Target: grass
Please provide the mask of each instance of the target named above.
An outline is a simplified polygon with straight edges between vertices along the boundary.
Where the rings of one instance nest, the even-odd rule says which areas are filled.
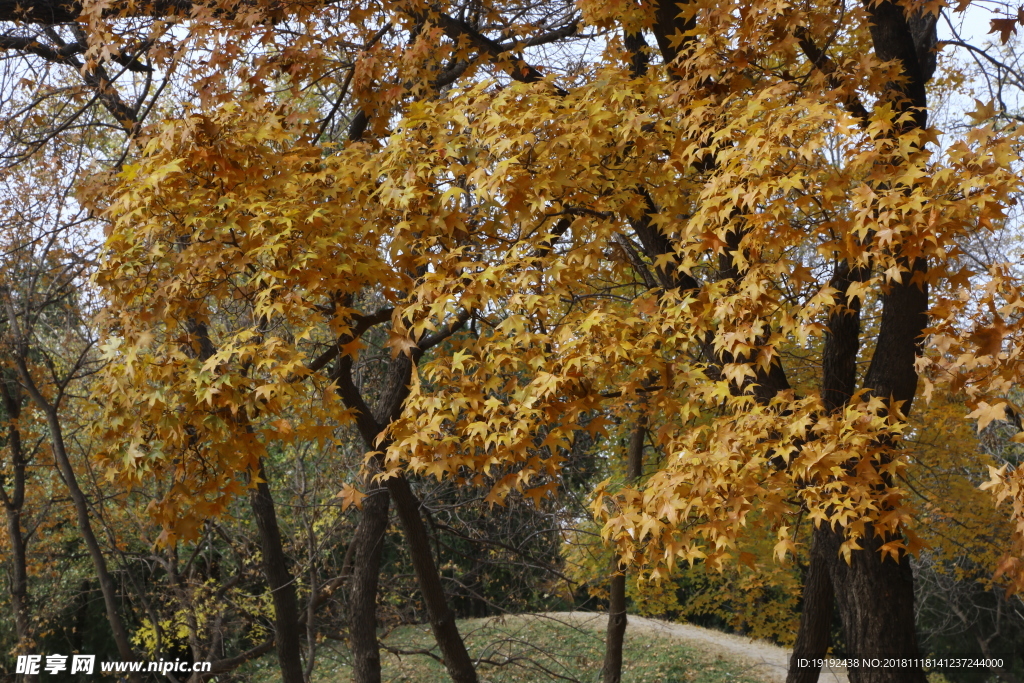
[[[459,626],[471,655],[479,660],[478,673],[482,683],[598,682],[604,653],[604,630],[564,623],[540,616],[517,616],[459,621]],[[762,679],[741,664],[689,647],[670,637],[634,629],[627,629],[624,651],[623,683],[761,683]],[[427,653],[438,654],[428,626],[402,626],[390,632],[382,643],[391,652],[383,653],[383,680],[393,683],[442,683],[449,680],[442,665]],[[344,646],[333,651],[333,656],[322,650],[315,678],[316,683],[347,683],[350,679]]]

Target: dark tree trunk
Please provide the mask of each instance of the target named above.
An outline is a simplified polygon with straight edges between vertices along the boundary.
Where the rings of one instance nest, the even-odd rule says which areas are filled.
[[[431,628],[449,675],[455,683],[477,683],[475,668],[457,628],[454,614],[449,608],[437,568],[431,553],[427,531],[419,512],[420,505],[405,476],[391,476],[386,482],[403,527],[404,536],[409,548],[420,590],[427,608]]]
[[[644,453],[644,446],[647,432],[646,425],[647,423],[645,415],[640,415],[637,419],[637,423],[630,435],[630,439],[627,452],[627,482],[632,485],[642,477],[644,463],[643,459]]]
[[[787,683],[817,683],[821,666],[814,663],[826,655],[830,642],[833,612],[833,593],[829,569],[829,557],[826,549],[827,541],[821,536],[834,533],[824,525],[814,530],[808,569],[803,588],[800,626],[787,677]],[[802,659],[812,663],[806,666],[799,665]]]
[[[883,558],[878,549],[884,541],[876,536],[869,524],[861,541],[862,549],[851,552],[849,563],[838,554],[845,535],[843,528],[834,531],[824,525],[815,532],[812,568],[819,562],[827,562],[832,594],[841,619],[848,656],[859,659],[891,657],[905,659],[919,658],[914,609],[913,574],[907,555],[902,552],[899,562]],[[863,384],[874,394],[899,405],[902,412],[908,415],[916,391],[917,377],[914,365],[927,319],[927,288],[912,279],[912,275],[926,271],[925,261],[917,259],[899,284],[892,283],[888,292],[883,295],[881,323],[875,351]],[[849,319],[830,321],[830,337],[826,339],[824,397],[829,410],[838,409],[846,399],[846,385],[852,375],[852,354],[856,354],[858,346],[850,341],[859,332],[855,328],[856,316],[850,314]],[[822,623],[826,612],[831,611],[823,591],[805,597],[806,622],[802,619],[797,645],[807,657],[821,657],[828,645],[817,633],[808,631],[811,623]],[[850,683],[923,683],[926,679],[920,666],[907,668],[872,666],[850,668]],[[791,665],[790,683],[814,678],[791,678],[800,672]],[[815,559],[819,546],[825,557],[821,560]]]
[[[603,683],[620,683],[622,670],[624,638],[627,626],[626,599],[626,578],[625,571],[618,567],[618,563],[614,561],[612,569],[615,573],[611,577],[609,588],[608,620],[602,678]]]
[[[16,384],[5,376],[0,376],[0,394],[8,426],[8,445],[11,456],[12,488],[9,494],[3,482],[0,482],[0,500],[5,508],[10,549],[10,595],[16,633],[20,651],[28,652],[27,647],[32,638],[27,571],[27,551],[21,519],[24,505],[26,478],[26,461],[17,420],[20,416],[21,400]],[[36,675],[26,674],[23,679],[27,683],[32,683],[38,679]]]
[[[420,504],[403,475],[386,479],[386,491],[394,501],[409,549],[420,589],[425,601],[432,630],[449,674],[455,683],[477,683],[475,669],[458,631],[454,616],[448,606],[439,574],[430,549],[427,531],[419,512]],[[375,605],[380,556],[380,542],[387,525],[387,502],[377,502],[367,511],[364,499],[364,510],[354,543],[356,556],[369,559],[362,567],[357,558],[352,590],[359,590],[358,601],[354,595],[350,613],[350,628],[354,658],[364,678],[355,678],[356,683],[377,683],[380,679],[380,661],[376,636]],[[391,362],[380,397],[374,409],[370,409],[352,378],[352,358],[340,357],[331,377],[337,384],[337,392],[348,407],[355,410],[356,425],[367,447],[380,451],[386,450],[388,442],[378,443],[377,439],[389,423],[401,414],[403,404],[408,392],[414,358],[402,354]],[[439,333],[438,340],[458,329],[463,320],[444,333]],[[378,483],[370,482],[370,491],[383,490]],[[426,340],[424,347],[437,341]]]
[[[860,543],[864,548],[851,553],[849,563],[838,554],[845,532],[823,526],[815,534],[811,570],[827,564],[832,591],[842,624],[848,656],[856,658],[891,657],[913,659],[919,657],[914,610],[913,574],[907,555],[901,552],[899,562],[881,557],[878,550],[883,541],[868,524]],[[919,277],[927,272],[926,261],[903,259],[907,270],[900,283],[891,283],[882,297],[882,315],[876,346],[863,386],[907,416],[916,393],[917,377],[915,363],[927,321],[928,290]],[[934,41],[934,21],[928,30],[913,32],[903,7],[889,0],[865,2],[875,55],[883,61],[898,60],[902,63],[904,80],[887,84],[888,96],[897,109],[909,114],[902,130],[925,127],[927,120],[927,82],[931,75],[930,46]],[[859,310],[845,319],[833,315],[829,322],[830,336],[826,341],[822,395],[829,411],[837,408],[848,399],[859,343]],[[827,646],[811,628],[824,619],[827,602],[821,580],[815,571],[814,583],[804,589],[819,592],[817,598],[807,595],[797,647],[815,656],[823,654]],[[920,667],[871,667],[852,667],[849,672],[851,683],[923,683],[926,679]],[[844,266],[836,274],[838,288],[859,276]],[[794,666],[790,668],[790,683],[798,679]],[[815,559],[820,549],[825,559]]]
[[[868,530],[868,537],[860,540],[863,550],[851,552],[849,565],[838,553],[843,537],[841,530],[835,533],[823,526],[824,549],[829,557],[829,572],[835,591],[835,599],[842,623],[847,655],[853,658],[916,658],[920,655],[915,630],[913,575],[907,554],[902,554],[899,562],[883,558],[879,552],[880,540]],[[849,676],[851,683],[926,683],[927,679],[920,667],[873,666],[850,667]]]
[[[274,504],[261,460],[257,475],[260,481],[250,492],[250,502],[260,536],[264,574],[272,592],[275,620],[275,644],[283,683],[304,683],[300,641],[299,616],[294,580],[290,573],[279,530]]]
[[[26,548],[21,523],[21,508],[6,508],[10,553],[10,588],[11,604],[14,617],[16,633],[19,643],[28,643],[31,637],[26,554]]]
[[[849,401],[856,387],[856,365],[860,344],[861,324],[860,317],[861,303],[859,297],[852,302],[845,301],[851,284],[868,277],[864,268],[851,269],[845,260],[836,265],[830,285],[837,290],[836,304],[829,316],[823,352],[822,400],[829,413],[841,410]],[[834,594],[828,567],[832,560],[825,548],[829,545],[823,535],[834,533],[828,527],[822,526],[813,531],[808,571],[805,579],[802,596],[801,620],[786,683],[816,683],[820,673],[820,666],[799,667],[799,659],[814,661],[825,657],[829,646],[834,606]]]
[[[304,683],[300,637],[300,619],[294,579],[288,567],[288,561],[284,550],[274,504],[262,458],[258,461],[257,484],[249,492],[250,507],[255,519],[260,539],[263,571],[272,595],[275,622],[274,643],[283,683]],[[203,360],[209,359],[216,351],[205,323],[188,320],[188,326],[199,342],[198,357]],[[252,427],[246,421],[246,429],[252,434]]]
[[[869,273],[863,268],[851,269],[847,261],[841,261],[836,267],[829,285],[837,290],[835,307],[829,314],[823,352],[821,395],[826,409],[831,413],[841,410],[849,401],[856,388],[857,363],[860,346],[861,324],[861,301],[859,297],[852,302],[846,301],[850,285],[865,280]]]
[[[842,530],[823,534],[835,599],[842,623],[848,655],[858,658],[896,658],[915,659],[919,657],[914,608],[913,573],[906,553],[901,553],[899,561],[883,557],[878,550],[885,540],[878,537],[869,524],[860,543],[864,549],[851,553],[849,564],[838,554],[843,538]],[[899,404],[902,412],[908,415],[916,392],[917,376],[914,365],[927,321],[927,288],[911,276],[927,271],[924,259],[916,259],[900,284],[892,283],[888,292],[882,296],[882,317],[876,348],[865,379],[865,386],[874,394]],[[851,668],[849,672],[851,683],[923,683],[926,679],[920,666],[907,668],[872,666]]]
[[[376,607],[381,557],[389,514],[389,494],[381,484],[371,480],[366,486],[366,497],[363,501],[360,520],[353,539],[353,567],[349,590],[349,621],[350,645],[353,657],[353,683],[381,683],[381,663],[377,636]]]
[[[9,541],[11,548],[11,577],[10,590],[16,630],[19,641],[23,641],[29,637],[29,631],[26,551],[21,522],[21,516],[24,503],[26,466],[20,433],[17,423],[21,407],[16,385],[5,377],[0,376],[0,394],[8,426],[7,442],[11,457],[12,489],[8,495],[5,482],[0,480],[0,499],[3,503],[7,517]]]
[[[628,623],[626,607],[626,580],[625,569],[615,560],[611,566],[612,575],[609,585],[609,609],[604,661],[602,669],[603,683],[620,683],[622,671],[624,639]],[[643,451],[646,434],[646,416],[642,413],[638,416],[636,426],[631,432],[626,457],[628,483],[635,483],[643,475]]]

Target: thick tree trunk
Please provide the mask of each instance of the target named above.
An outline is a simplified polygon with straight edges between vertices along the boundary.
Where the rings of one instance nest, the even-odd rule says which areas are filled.
[[[821,537],[825,534],[832,534],[831,529],[824,525],[814,530],[807,574],[804,581],[800,627],[794,647],[786,683],[817,683],[821,666],[815,663],[826,654],[830,643],[833,612],[833,593],[829,568],[829,557],[826,550],[827,540]],[[810,665],[801,665],[801,660],[808,660]]]
[[[825,553],[835,601],[841,619],[848,652],[851,657],[916,659],[919,655],[914,611],[913,574],[906,554],[901,554],[900,561],[884,560],[878,552],[881,542],[869,525],[861,542],[863,549],[852,553],[849,564],[838,555],[845,531],[825,529],[814,537]],[[908,271],[899,283],[892,282],[882,297],[882,316],[875,350],[863,386],[908,416],[916,392],[917,376],[915,364],[927,320],[928,292],[923,280],[915,282],[913,276],[928,272],[924,258],[904,259]],[[926,35],[914,35],[903,7],[890,1],[865,2],[875,54],[883,61],[900,60],[905,80],[888,84],[889,96],[896,106],[909,114],[903,130],[927,125],[927,82],[933,70],[921,60],[927,60],[934,38],[934,21]],[[822,396],[830,412],[848,400],[859,346],[859,310],[847,316],[832,316],[829,322],[830,338],[826,339]],[[926,680],[920,667],[905,668],[875,666],[850,668],[851,683],[914,683]],[[843,263],[832,284],[845,293],[849,281],[863,278],[864,273],[853,272]],[[797,643],[809,651],[814,643],[823,655],[822,643],[802,627]],[[822,602],[804,606],[824,613]],[[808,619],[821,617],[812,613]]]
[[[842,624],[847,654],[851,658],[881,660],[874,664],[849,668],[850,683],[926,683],[926,678],[920,666],[899,667],[885,664],[887,658],[915,659],[919,656],[915,625],[913,575],[908,556],[903,554],[899,562],[883,558],[879,552],[880,542],[868,529],[868,537],[860,540],[863,550],[852,552],[849,564],[838,554],[843,538],[842,530],[833,534],[829,529],[823,534],[824,548],[829,557],[829,571]]]
[[[837,607],[841,618],[848,654],[856,657],[914,659],[919,658],[914,607],[913,572],[906,553],[901,553],[899,562],[884,557],[877,551],[884,541],[875,535],[870,524],[860,542],[864,549],[852,553],[848,564],[838,554],[842,539],[842,531],[824,536],[830,556],[830,573]],[[882,316],[875,352],[863,383],[874,394],[899,404],[904,416],[909,414],[916,393],[917,379],[915,362],[921,347],[923,331],[927,323],[928,290],[922,282],[915,282],[912,276],[926,273],[927,267],[925,259],[915,259],[900,283],[891,283],[889,292],[882,296]],[[850,683],[922,683],[927,679],[919,666],[906,668],[870,666],[850,669]]]
[[[449,608],[437,568],[430,549],[427,531],[419,512],[419,502],[404,476],[398,475],[387,479],[387,487],[393,500],[404,530],[404,536],[409,548],[420,590],[427,608],[431,629],[441,652],[443,661],[450,676],[455,683],[477,683],[475,668],[457,628],[454,614]]]
[[[381,557],[389,514],[389,494],[381,484],[371,480],[366,486],[366,497],[363,501],[360,521],[353,539],[353,569],[349,591],[349,623],[350,645],[353,657],[353,683],[381,683],[381,663],[376,628],[376,604]]]
[[[258,475],[260,481],[255,488],[250,490],[250,503],[260,535],[263,570],[272,594],[275,619],[275,645],[283,683],[304,683],[300,640],[299,615],[294,580],[290,573],[282,543],[273,500],[261,460]]]
[[[849,563],[838,554],[845,535],[842,529],[833,532],[823,526],[824,532],[819,536],[827,559],[835,602],[841,618],[848,656],[857,659],[880,659],[878,664],[849,668],[850,683],[924,683],[926,678],[920,666],[885,666],[885,658],[914,660],[919,657],[914,608],[913,574],[907,554],[902,552],[898,562],[882,556],[878,551],[884,540],[873,534],[873,527],[868,525],[860,542],[864,549],[851,552]],[[908,415],[916,392],[917,378],[915,363],[927,321],[927,288],[923,283],[914,281],[912,275],[926,273],[926,262],[917,258],[910,266],[901,283],[891,283],[889,291],[882,296],[882,316],[876,347],[863,384],[873,393],[899,405],[902,412]]]

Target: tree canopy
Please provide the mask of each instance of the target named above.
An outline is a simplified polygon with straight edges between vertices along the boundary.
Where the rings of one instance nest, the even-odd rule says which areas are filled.
[[[477,679],[455,626],[414,486],[431,480],[478,492],[492,509],[529,498],[534,509],[559,508],[581,439],[613,462],[589,494],[589,509],[615,556],[611,573],[629,573],[640,586],[670,580],[681,564],[709,569],[806,559],[798,653],[825,654],[834,604],[849,653],[918,657],[911,556],[921,551],[929,512],[914,484],[956,467],[980,473],[1009,521],[993,571],[1010,593],[1024,588],[1024,474],[1020,468],[1024,319],[1017,215],[1022,135],[1013,114],[977,100],[970,125],[943,133],[932,122],[930,88],[956,89],[957,67],[936,53],[940,1],[612,3],[223,2],[0,4],[0,19],[15,23],[0,45],[36,64],[79,73],[74,97],[101,105],[100,119],[127,141],[94,146],[92,175],[77,182],[79,200],[106,235],[91,281],[102,301],[89,460],[119,492],[149,490],[146,507],[159,549],[195,544],[247,494],[258,526],[284,681],[303,680],[296,595],[266,469],[309,445],[346,450],[358,433],[361,462],[331,478],[344,510],[359,509],[345,576],[307,597],[313,607],[346,579],[356,681],[380,680],[374,617],[381,541],[393,501],[443,661],[456,682]],[[982,449],[958,466],[919,444],[921,407],[943,405],[982,431],[1005,422],[1000,450]],[[25,77],[17,95],[56,109],[55,124],[10,116],[7,157],[23,164],[76,124],[41,78]],[[31,306],[8,289],[6,324],[15,350],[11,366],[58,438],[56,404],[34,385],[32,355],[18,325]],[[908,670],[852,669],[854,681],[925,680],[917,666]],[[992,22],[1006,40],[1015,30],[1017,15]],[[754,554],[770,536],[773,558]]]

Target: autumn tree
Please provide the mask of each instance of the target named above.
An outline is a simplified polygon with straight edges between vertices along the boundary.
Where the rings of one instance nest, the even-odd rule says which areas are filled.
[[[643,417],[657,462],[597,489],[592,507],[617,558],[640,582],[659,581],[681,562],[716,568],[737,559],[747,523],[774,534],[780,562],[795,549],[792,530],[801,516],[815,524],[796,652],[823,655],[833,608],[838,611],[850,655],[917,657],[911,554],[919,547],[907,482],[918,458],[906,440],[918,395],[960,395],[981,426],[1018,415],[1011,389],[1020,378],[1022,296],[1016,270],[995,260],[971,266],[964,259],[966,243],[982,233],[1014,229],[1007,212],[1020,186],[1016,127],[980,125],[935,155],[927,89],[935,69],[935,23],[943,2],[855,3],[580,3],[579,9],[530,5],[141,3],[126,12],[214,32],[225,39],[195,73],[196,107],[145,129],[128,126],[140,143],[110,189],[92,195],[111,226],[97,280],[110,304],[104,464],[123,487],[169,476],[176,487],[152,507],[169,543],[196,538],[203,523],[247,490],[269,512],[263,465],[270,449],[299,440],[330,442],[341,425],[355,426],[368,452],[360,490],[345,489],[345,500],[362,505],[354,550],[351,634],[359,682],[380,679],[374,612],[380,541],[394,502],[446,666],[457,681],[476,680],[431,555],[412,477],[427,476],[483,489],[494,505],[513,493],[541,500],[557,494],[562,467],[576,434]],[[93,37],[81,73],[127,56],[133,19],[93,5],[58,5],[40,0],[3,14],[35,26],[79,20]],[[1015,546],[1000,564],[1005,581],[1020,587],[1024,519],[1021,471],[995,468],[988,487],[1012,506]],[[364,334],[384,325],[392,354],[377,385],[359,383]],[[851,670],[854,682],[924,680],[920,667]],[[299,621],[284,591],[275,590],[279,635]],[[284,678],[297,681],[298,645],[278,643]],[[266,572],[270,587],[287,588],[291,574],[280,558]],[[343,110],[349,114],[344,140],[323,141]],[[253,54],[243,27],[253,27],[271,49]],[[792,669],[791,680],[811,680],[817,671]],[[310,92],[329,82],[327,102]]]
[[[15,27],[3,43],[6,49],[24,53],[49,65],[69,66],[77,70],[121,128],[133,136],[139,134],[144,117],[157,106],[172,106],[180,91],[162,102],[154,98],[163,91],[175,69],[192,68],[183,86],[198,89],[202,103],[231,100],[233,81],[214,79],[218,64],[236,62],[245,51],[238,42],[217,45],[217,41],[242,27],[271,18],[260,8],[240,8],[227,5],[217,8],[166,5],[139,9],[141,17],[119,23],[123,17],[107,14],[97,7],[29,7],[15,18],[29,20]],[[298,680],[312,668],[312,653],[302,671],[299,642],[300,627],[313,628],[315,606],[339,586],[335,579],[313,591],[305,619],[297,611],[293,576],[282,551],[283,543],[264,467],[264,459],[258,456],[248,469],[247,481],[229,484],[226,496],[201,506],[196,516],[164,514],[154,505],[154,518],[168,533],[158,540],[169,548],[151,558],[165,570],[171,589],[184,595],[190,592],[177,570],[177,537],[199,542],[202,522],[225,512],[232,497],[252,483],[250,496],[263,539],[262,555],[275,606],[277,622],[274,635],[285,680]],[[387,519],[387,506],[376,511],[369,502],[362,510],[374,530],[366,540],[363,524],[353,546],[353,623],[359,626],[352,629],[357,659],[366,651],[372,673],[380,668],[374,624],[378,562],[362,556],[360,548],[378,548]],[[426,536],[411,492],[401,480],[391,482],[403,522],[412,526],[413,561],[424,578],[423,590],[434,621],[445,631],[464,678],[472,678],[472,668],[459,640],[425,541]],[[362,412],[358,423],[369,446],[384,428],[372,420],[385,423],[402,402],[410,369],[404,357],[381,379],[386,390],[378,400],[381,412],[374,419],[364,407],[375,398],[353,383],[353,369],[342,362],[333,364],[325,378],[342,380],[338,393]],[[316,44],[321,52],[356,45],[346,35],[326,34],[326,41],[309,43],[307,39],[320,33],[314,23],[329,21],[329,17],[306,15],[311,23],[298,33],[300,41],[281,52],[270,48],[254,61],[255,71],[248,74],[255,95],[287,80],[280,64]],[[205,364],[219,350],[213,341],[226,323],[229,330],[237,311],[227,308],[210,317],[193,317],[184,322],[195,342],[181,344],[176,351]],[[323,70],[338,69],[332,57],[314,63],[317,81],[336,101],[319,123],[322,135],[328,131],[353,79],[353,64],[341,64],[348,74],[325,80]],[[190,504],[185,490],[198,483],[184,478],[163,491],[164,501],[173,500],[177,506]],[[379,127],[383,119],[362,112],[348,126],[348,137],[357,141],[369,124]],[[364,40],[360,47],[369,51],[388,31],[388,25],[368,31],[358,25],[351,34]],[[181,46],[169,37],[160,18],[187,23],[190,32]],[[32,154],[63,129],[59,121],[52,132],[45,131],[18,153]],[[143,631],[159,651],[161,619],[151,618]],[[207,445],[205,427],[187,436],[193,450]],[[362,331],[387,320],[388,307],[383,315],[368,316]],[[322,438],[332,430],[328,425],[314,436],[304,430],[293,439]],[[133,489],[162,477],[151,470],[146,481],[128,480]],[[196,652],[197,624],[188,623],[192,649]],[[272,24],[263,24],[269,41],[281,36]],[[444,339],[442,335],[419,342],[422,351]],[[103,358],[111,359],[119,352],[115,344],[107,345]],[[366,646],[360,651],[359,634],[368,634]],[[332,362],[337,351],[322,356],[323,362]],[[193,606],[182,596],[182,607],[187,613]],[[301,13],[288,16],[290,21],[302,21]],[[120,425],[115,416],[104,427]],[[286,71],[293,77],[302,75],[290,68]],[[245,78],[244,69],[231,77]],[[164,445],[173,448],[173,439],[166,439]],[[263,643],[251,652],[266,651]],[[189,61],[199,53],[204,61]],[[387,503],[387,496],[370,498]],[[366,87],[357,78],[353,87]],[[125,96],[135,86],[134,98]],[[81,113],[72,111],[71,122]],[[458,77],[464,67],[451,72]],[[306,643],[311,653],[314,639]],[[115,400],[113,414],[121,407]],[[461,323],[456,315],[454,331]],[[209,133],[216,136],[216,123]],[[442,78],[434,87],[444,87]]]
[[[177,250],[156,248],[167,225],[182,225],[180,214],[154,212],[148,188],[190,199],[188,263],[200,264],[198,246],[247,255],[273,236],[275,258],[312,239],[320,219],[360,257],[301,247],[303,258],[367,264],[342,286],[324,283],[325,270],[304,260],[293,277],[316,271],[317,279],[284,287],[308,321],[317,290],[349,292],[393,282],[396,362],[412,386],[402,411],[368,425],[387,482],[403,481],[402,469],[490,483],[495,501],[514,488],[542,496],[533,479],[556,470],[581,414],[626,410],[642,396],[664,422],[656,428],[667,459],[642,488],[600,493],[595,508],[623,557],[656,577],[676,560],[724,562],[750,510],[760,506],[778,530],[780,558],[789,545],[787,518],[805,507],[820,524],[811,558],[840,611],[848,647],[859,654],[917,654],[908,548],[914,544],[898,478],[907,462],[898,444],[916,391],[918,358],[929,321],[928,289],[963,287],[950,270],[958,239],[999,220],[1017,180],[1004,161],[1013,139],[994,129],[976,133],[951,160],[929,160],[925,86],[931,70],[926,17],[884,3],[847,10],[836,50],[874,49],[878,61],[829,57],[815,40],[839,19],[821,11],[684,7],[679,15],[607,15],[588,7],[594,25],[625,24],[628,35],[654,31],[665,65],[638,72],[611,41],[608,65],[570,90],[515,62],[509,65],[523,85],[480,82],[409,108],[383,146],[351,145],[313,165],[319,154],[294,145],[286,127],[256,128],[261,157],[281,144],[256,213],[251,204],[232,222],[204,223],[234,161],[217,161],[208,173],[209,205],[198,201],[192,174],[209,163],[180,155],[189,150],[212,157],[199,125],[165,129],[173,144],[151,146],[141,182],[128,185],[113,214],[132,218],[109,246],[119,287],[135,285],[125,268],[176,268]],[[481,335],[454,339],[456,351],[421,368],[430,391],[410,371],[432,329],[446,335],[459,315],[481,320]],[[811,338],[822,339],[818,387],[797,394],[780,359],[789,345],[806,346]],[[866,302],[881,311],[864,376],[856,374],[862,331],[858,316]],[[315,369],[317,355],[274,342],[284,378]],[[272,357],[261,334],[235,332],[239,359]],[[256,278],[251,296],[281,316],[296,315]],[[266,412],[254,388],[224,406],[236,414]],[[922,674],[863,669],[852,674],[863,681]],[[831,599],[824,592],[804,597],[809,618]],[[351,361],[352,323],[334,331]],[[344,400],[366,422],[373,412],[352,394]],[[159,222],[138,240],[138,217],[153,215]],[[330,202],[295,199],[325,186]],[[826,643],[797,643],[799,652],[823,652]],[[212,128],[221,132],[235,114],[227,110]],[[200,394],[207,403],[223,400],[211,387]],[[841,164],[827,154],[838,147]]]

